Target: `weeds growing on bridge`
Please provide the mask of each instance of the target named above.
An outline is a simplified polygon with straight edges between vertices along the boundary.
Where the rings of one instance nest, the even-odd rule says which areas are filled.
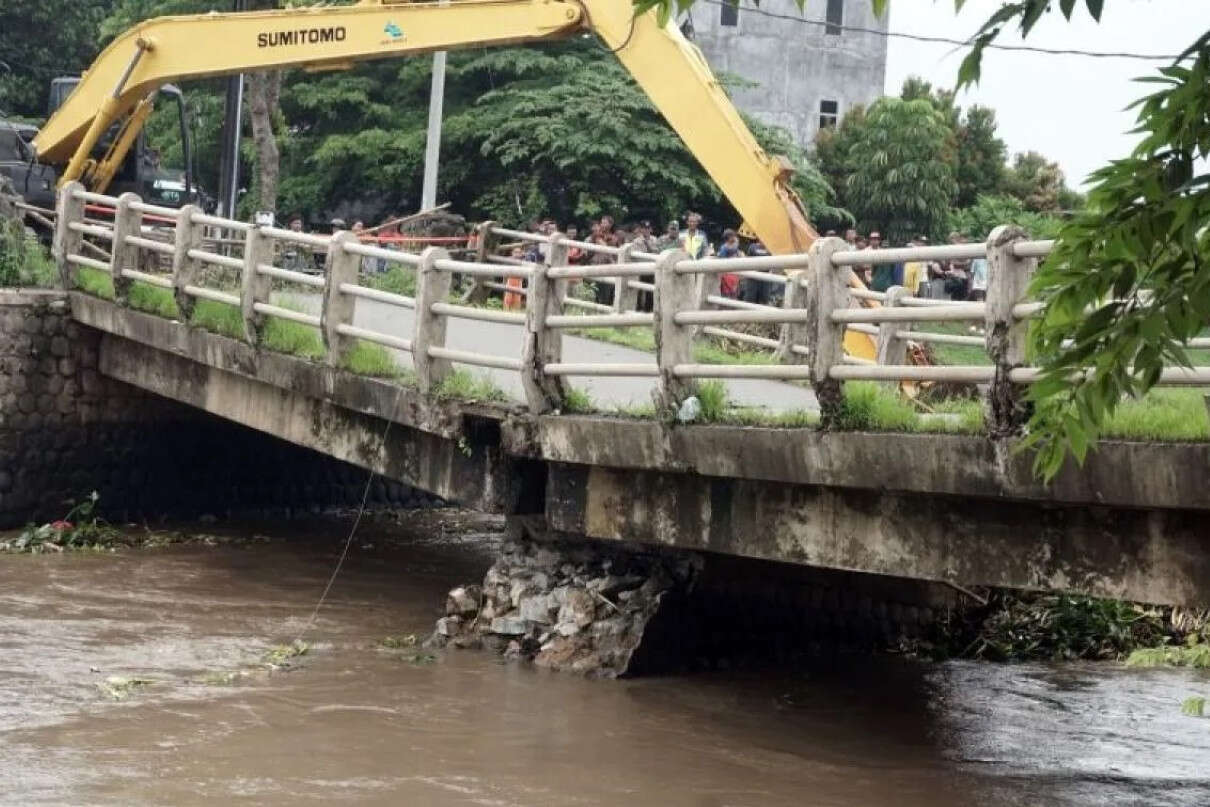
[[[1126,401],[1119,405],[1104,427],[1102,435],[1109,438],[1117,437],[1131,439],[1192,441],[1210,439],[1210,416],[1207,412],[1205,397],[1207,390],[1195,389],[1168,388],[1164,389],[1154,389],[1141,399]]]
[[[575,387],[567,386],[562,411],[568,414],[589,414],[597,411],[595,401],[587,391]]]
[[[322,339],[317,329],[304,324],[268,316],[261,331],[261,346],[265,349],[315,361],[324,358],[325,350]],[[410,375],[397,364],[388,350],[382,346],[359,340],[346,356],[344,368],[361,375],[407,380]],[[238,307],[211,300],[199,299],[195,303],[190,319],[190,325],[230,338],[243,339],[244,333],[242,313]],[[180,319],[180,311],[170,290],[136,281],[130,288],[128,302],[131,308],[169,319]],[[115,296],[112,278],[106,273],[83,266],[78,273],[77,285],[80,290],[103,299],[113,300]],[[290,301],[277,301],[282,307],[292,308]]]
[[[435,390],[435,395],[440,399],[454,399],[471,402],[504,402],[509,400],[507,393],[497,385],[485,374],[474,374],[459,367],[445,376]]]

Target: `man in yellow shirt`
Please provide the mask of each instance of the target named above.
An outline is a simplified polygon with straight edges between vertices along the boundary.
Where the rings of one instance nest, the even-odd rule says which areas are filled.
[[[920,288],[922,284],[927,282],[926,271],[926,264],[922,261],[910,261],[905,263],[903,275],[903,285],[911,296],[920,296]],[[920,245],[919,239],[914,239],[908,245],[914,247]]]

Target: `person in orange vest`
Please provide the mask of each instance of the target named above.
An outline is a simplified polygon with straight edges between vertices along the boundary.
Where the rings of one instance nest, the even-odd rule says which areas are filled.
[[[505,310],[515,310],[524,309],[525,305],[524,296],[516,292],[505,292],[503,299],[503,306]],[[524,288],[522,278],[518,277],[508,277],[505,284],[510,288],[520,289]],[[511,253],[511,257],[518,260],[524,260],[524,254],[521,247],[514,247]]]

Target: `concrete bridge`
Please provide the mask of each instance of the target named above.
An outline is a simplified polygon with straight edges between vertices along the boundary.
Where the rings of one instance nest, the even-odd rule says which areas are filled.
[[[566,240],[552,238],[544,264],[455,260],[434,247],[417,256],[358,243],[351,234],[313,236],[148,206],[129,196],[111,200],[69,187],[60,198],[56,251],[68,288],[75,288],[82,268],[113,277],[115,301],[71,291],[70,316],[99,335],[99,370],[106,376],[368,469],[467,506],[512,516],[536,532],[658,544],[814,566],[953,583],[1073,591],[1158,603],[1210,604],[1210,535],[1205,525],[1210,448],[1204,444],[1104,443],[1082,468],[1066,467],[1050,485],[1032,477],[1029,458],[1012,450],[1021,418],[1020,391],[1036,374],[1024,365],[1022,323],[1038,309],[1022,296],[1034,264],[1051,246],[1002,227],[985,244],[848,254],[836,239],[821,240],[807,256],[691,261],[681,252],[648,257],[622,250],[615,265],[565,267]],[[963,380],[987,385],[989,431],[983,435],[855,433],[820,428],[681,423],[676,415],[702,378],[810,380],[826,422],[843,408],[843,379]],[[989,256],[992,270],[987,303],[934,305],[893,290],[869,308],[861,304],[878,295],[849,287],[849,265],[921,257]],[[743,322],[780,323],[779,364],[705,365],[693,362],[692,344],[700,329]],[[905,361],[908,342],[929,338],[918,322],[972,320],[986,324],[992,367],[920,367]],[[654,385],[655,418],[566,414],[569,376],[628,377]],[[655,360],[569,361],[563,331],[590,326],[655,327]],[[605,277],[620,290],[642,288],[644,275],[655,275],[655,312],[618,310],[565,314],[567,280]],[[513,373],[520,380],[523,403],[466,402],[437,395],[455,363]],[[723,270],[750,272],[786,286],[785,305],[718,308],[712,285]],[[258,347],[267,317],[281,317],[321,330],[327,361],[310,361]],[[412,358],[414,384],[355,375],[342,366],[357,340],[373,341]],[[414,299],[360,285],[357,270],[366,256],[416,268],[419,288]],[[236,307],[245,329],[238,339],[184,323],[198,298]],[[524,278],[528,301],[524,314],[474,306],[475,296],[507,276]],[[171,290],[183,315],[179,321],[132,309],[126,294],[134,281]],[[274,242],[301,244],[327,253],[323,277],[295,273],[274,264]],[[452,334],[467,321],[508,325],[521,336],[512,343],[453,346]],[[275,303],[274,280],[322,292],[320,313],[303,313]],[[853,324],[877,341],[877,360],[847,357],[843,347]],[[238,257],[202,247],[207,227],[238,234],[244,245]],[[379,304],[411,311],[408,333],[399,334],[366,313]],[[83,204],[111,204],[117,211],[112,225],[84,220]],[[449,302],[453,274],[477,279],[468,302]],[[1206,384],[1210,379],[1202,369],[1166,372],[1166,383]],[[85,237],[112,245],[108,262],[81,254]],[[171,275],[147,270],[142,258],[152,252],[172,257]],[[232,272],[239,285],[212,286],[212,267]],[[153,215],[170,219],[167,227],[147,225]]]

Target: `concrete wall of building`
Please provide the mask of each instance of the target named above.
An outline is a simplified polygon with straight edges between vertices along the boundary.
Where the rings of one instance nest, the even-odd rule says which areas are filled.
[[[691,11],[694,39],[717,74],[731,74],[758,85],[753,87],[730,87],[729,92],[739,108],[765,123],[786,127],[804,147],[812,142],[819,126],[821,100],[836,101],[841,115],[856,104],[868,105],[883,94],[886,74],[887,39],[879,34],[844,30],[839,34],[828,34],[824,28],[827,0],[811,0],[801,12],[794,0],[762,0],[758,10],[744,1],[733,26],[721,25],[722,7],[714,3],[698,3]],[[869,0],[843,0],[843,25],[886,32],[888,16],[875,18]],[[768,16],[760,12],[796,18],[786,19]]]
[[[114,520],[211,515],[288,515],[359,504],[367,476],[363,470],[103,376],[98,370],[100,333],[71,321],[66,297],[56,292],[0,292],[0,529],[61,517],[71,502],[98,491],[103,514]],[[377,481],[370,501],[381,506],[418,506],[438,501],[433,497],[393,481]]]

